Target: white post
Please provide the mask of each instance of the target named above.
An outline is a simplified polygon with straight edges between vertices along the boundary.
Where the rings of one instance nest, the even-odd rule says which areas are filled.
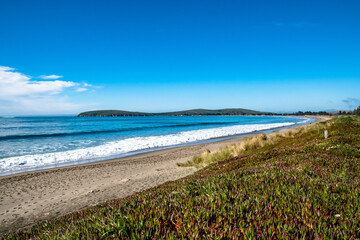
[[[328,138],[328,130],[325,130],[324,133],[325,140],[326,139]]]

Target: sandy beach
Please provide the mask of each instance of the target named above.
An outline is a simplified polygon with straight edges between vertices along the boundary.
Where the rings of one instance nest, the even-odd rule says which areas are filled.
[[[29,227],[35,223],[57,217],[95,205],[108,200],[122,198],[164,183],[184,177],[195,172],[198,169],[179,167],[175,164],[188,161],[195,155],[200,154],[207,149],[212,151],[227,145],[240,142],[244,136],[215,142],[174,148],[141,154],[134,156],[118,159],[86,164],[25,173],[8,176],[0,177],[0,233],[12,232],[22,228]],[[292,128],[275,131],[288,131]],[[319,117],[318,121],[328,119]]]

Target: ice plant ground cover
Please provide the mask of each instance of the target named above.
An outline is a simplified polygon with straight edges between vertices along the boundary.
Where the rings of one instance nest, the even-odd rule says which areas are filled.
[[[279,138],[274,143],[247,149],[236,156],[230,156],[226,159],[216,161],[189,177],[165,184],[120,200],[115,200],[49,221],[36,224],[30,229],[4,236],[9,239],[110,239],[176,239],[180,238],[193,239],[203,238],[212,239],[248,239],[252,238],[273,239],[360,239],[360,119],[356,117],[338,117],[323,123],[319,123]],[[329,131],[329,138],[325,139],[323,134],[325,129]]]

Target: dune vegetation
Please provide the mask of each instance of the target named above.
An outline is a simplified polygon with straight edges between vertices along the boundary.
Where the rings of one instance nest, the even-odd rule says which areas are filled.
[[[207,166],[212,163],[218,161],[240,156],[242,155],[251,153],[254,150],[261,148],[265,150],[264,146],[271,146],[278,143],[287,138],[294,138],[294,136],[311,131],[317,131],[319,133],[334,123],[332,122],[328,122],[310,126],[306,126],[300,127],[280,133],[267,135],[263,133],[253,136],[251,136],[240,142],[240,143],[227,146],[220,149],[212,152],[209,149],[200,155],[194,156],[192,160],[185,163],[179,163],[178,166],[184,166],[182,167],[191,166],[201,168]]]
[[[352,116],[334,118],[324,123],[318,123],[294,130],[283,135],[260,135],[239,144],[227,147],[215,152],[206,152],[184,165],[203,167],[194,175],[162,185],[120,200],[115,200],[49,221],[36,224],[32,228],[3,236],[9,239],[135,239],[183,239],[248,239],[252,238],[275,239],[360,239],[360,118]],[[324,130],[328,130],[330,136],[324,139]]]

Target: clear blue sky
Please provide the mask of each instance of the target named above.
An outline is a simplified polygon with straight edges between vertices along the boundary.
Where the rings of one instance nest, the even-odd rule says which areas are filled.
[[[155,112],[200,108],[214,109],[236,107],[275,112],[306,110],[352,109],[360,104],[360,1],[355,0],[297,1],[286,0],[282,1],[214,1],[210,0],[118,1],[101,0],[95,1],[57,0],[31,1],[1,0],[0,5],[0,67],[0,111],[0,115],[57,114],[75,114],[81,111],[100,109],[114,109]]]

